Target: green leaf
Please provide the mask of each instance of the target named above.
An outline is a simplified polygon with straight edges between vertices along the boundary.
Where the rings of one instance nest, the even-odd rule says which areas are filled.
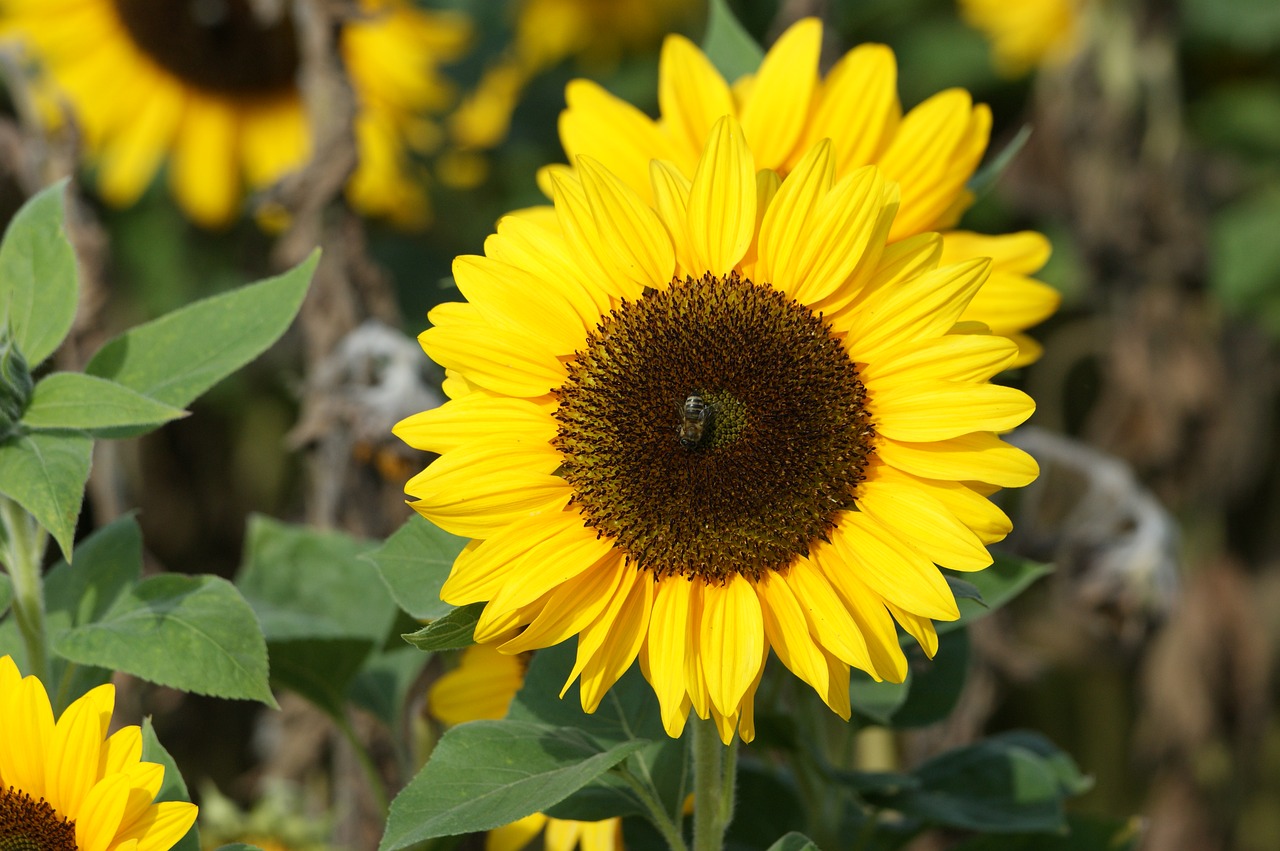
[[[768,838],[783,836],[771,848],[807,849],[815,851],[811,844],[783,844],[787,837],[801,837],[798,832],[806,826],[805,812],[792,777],[773,766],[750,760],[741,760],[738,765],[735,793],[737,800],[726,836],[726,847],[761,847]]]
[[[952,851],[1136,851],[1143,833],[1141,820],[1136,817],[1124,820],[1091,816],[1069,815],[1066,835],[1056,834],[1030,833],[1016,836],[1002,835],[979,836],[953,847]]]
[[[393,801],[380,851],[396,851],[430,838],[487,830],[510,823],[549,807],[581,788],[643,746],[638,742],[626,742],[604,750],[578,730],[510,720],[469,722],[445,732],[428,763]]]
[[[1,619],[8,610],[12,601],[12,585],[7,574],[0,573],[0,617]]]
[[[146,579],[123,595],[100,620],[70,629],[54,645],[54,651],[74,662],[123,671],[158,684],[215,697],[256,700],[275,708],[276,704],[269,688],[266,646],[253,611],[234,586],[219,577],[166,574]]]
[[[64,194],[68,182],[64,180],[40,192],[27,201],[13,218],[0,245],[0,332],[10,330],[32,370],[56,350],[71,328],[78,302],[78,279],[76,255],[65,230]]]
[[[403,635],[404,640],[423,651],[434,651],[466,648],[474,643],[474,630],[485,604],[475,603],[453,609],[447,614],[431,622],[421,630]]]
[[[32,515],[56,540],[64,557],[70,562],[74,541],[74,533],[90,469],[93,440],[86,435],[78,432],[37,433],[15,436],[0,444],[0,490]]]
[[[891,726],[894,715],[905,702],[910,690],[911,670],[903,683],[894,683],[886,681],[877,682],[864,672],[858,669],[852,669],[850,681],[850,701],[854,711],[880,725]]]
[[[934,825],[996,833],[1039,832],[1062,831],[1065,827],[1063,799],[1079,788],[1080,776],[1064,777],[1061,752],[1036,734],[1015,733],[996,736],[970,746],[949,751],[926,762],[913,772],[920,782],[919,788],[908,790],[891,804],[906,815]]]
[[[1280,337],[1280,241],[1273,238],[1280,226],[1280,189],[1269,187],[1265,190],[1233,202],[1215,213],[1212,220],[1210,238],[1210,284],[1215,295],[1230,312],[1260,323],[1275,337]]]
[[[957,604],[962,616],[956,621],[935,623],[937,632],[941,635],[967,625],[1001,608],[1040,578],[1051,572],[1053,566],[996,553],[993,565],[981,571],[964,573],[962,582],[975,588],[980,595],[980,602],[957,594]],[[952,575],[944,573],[951,583]]]
[[[1262,53],[1280,46],[1280,6],[1272,0],[1234,0],[1226,4],[1219,0],[1180,0],[1181,25],[1190,36],[1224,41],[1242,50]]]
[[[939,648],[933,659],[929,659],[920,652],[911,658],[911,684],[905,699],[892,715],[891,722],[894,728],[906,728],[924,726],[941,720],[950,714],[957,702],[967,677],[970,657],[970,644],[967,629],[939,635]]]
[[[348,687],[347,699],[373,714],[393,729],[397,729],[411,689],[426,663],[432,657],[425,656],[412,647],[401,646],[377,654],[367,660]]]
[[[818,851],[818,847],[812,840],[800,833],[792,831],[786,834],[769,847],[768,851]]]
[[[337,720],[344,718],[348,686],[371,653],[368,641],[357,639],[310,639],[287,641],[271,641],[268,645],[271,683],[276,686],[294,691]]]
[[[161,402],[178,407],[186,406],[203,392],[262,353],[284,333],[298,311],[319,258],[318,250],[300,265],[282,275],[194,303],[128,331],[104,345],[87,364],[85,373],[113,380]]]
[[[186,411],[157,401],[109,380],[79,373],[60,372],[49,375],[36,384],[31,402],[22,419],[25,425],[34,429],[62,429],[83,430],[104,429],[125,426],[156,426],[187,415]]]
[[[244,561],[235,583],[258,616],[267,641],[320,638],[359,639],[368,643],[370,651],[385,639],[397,613],[394,602],[380,582],[375,568],[360,558],[373,544],[347,535],[286,524],[261,515],[251,516],[246,534]]]
[[[708,23],[701,48],[711,62],[730,83],[747,74],[755,73],[763,60],[764,52],[760,45],[756,42],[729,8],[727,0],[710,0],[708,11]]]
[[[452,606],[440,600],[439,592],[448,576],[454,561],[468,540],[446,532],[420,516],[415,514],[379,548],[361,556],[376,567],[398,605],[416,620],[429,621],[443,617],[453,610]]]
[[[191,800],[186,784],[172,757],[159,741],[149,718],[145,718],[142,727],[143,746],[141,760],[147,762],[156,763],[164,766],[164,776],[160,790],[154,799],[156,803],[173,801],[190,802]],[[194,823],[187,833],[172,847],[173,851],[201,851],[198,826]]]

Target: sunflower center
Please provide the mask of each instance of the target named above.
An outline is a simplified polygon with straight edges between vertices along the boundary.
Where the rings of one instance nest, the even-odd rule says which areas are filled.
[[[568,366],[568,379],[558,391],[556,446],[566,459],[559,473],[571,484],[587,525],[613,539],[631,561],[658,576],[677,574],[721,583],[735,573],[756,579],[766,571],[783,569],[831,531],[838,513],[851,508],[870,453],[873,430],[867,410],[865,388],[844,347],[821,318],[779,291],[732,274],[726,277],[688,278],[624,304],[606,316]]]
[[[26,793],[11,786],[0,790],[0,851],[74,851],[77,847],[74,822],[63,818],[44,799],[34,800]]]
[[[268,18],[258,11],[250,0],[113,0],[121,22],[138,48],[165,69],[192,86],[219,94],[246,96],[279,94],[295,86],[299,57],[293,24],[287,10]]]

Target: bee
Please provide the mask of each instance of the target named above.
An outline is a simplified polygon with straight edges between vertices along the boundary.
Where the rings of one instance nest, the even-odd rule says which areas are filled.
[[[691,450],[699,445],[703,439],[707,428],[711,421],[713,409],[702,396],[695,393],[688,396],[680,408],[680,425],[678,430],[680,445],[687,450]]]

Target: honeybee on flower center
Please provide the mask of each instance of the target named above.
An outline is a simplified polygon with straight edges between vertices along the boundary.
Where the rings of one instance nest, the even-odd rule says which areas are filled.
[[[695,393],[688,396],[680,407],[679,443],[685,450],[691,450],[697,447],[703,440],[713,415],[713,407],[700,395]]]

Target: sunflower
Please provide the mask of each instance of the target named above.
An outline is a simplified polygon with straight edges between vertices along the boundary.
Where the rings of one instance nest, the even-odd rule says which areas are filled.
[[[818,140],[830,139],[832,166],[839,179],[870,163],[901,188],[900,206],[888,237],[892,243],[926,232],[941,231],[949,260],[991,257],[990,291],[975,299],[964,319],[979,321],[1018,342],[1021,351],[1013,366],[1037,359],[1041,347],[1022,331],[1053,313],[1060,300],[1055,289],[1029,278],[1049,257],[1049,243],[1034,232],[985,237],[952,229],[974,199],[966,185],[983,157],[991,126],[990,110],[959,88],[937,93],[904,115],[896,91],[896,63],[892,51],[884,45],[864,44],[845,54],[823,79],[817,74],[823,27],[817,19],[804,19],[791,26],[768,51],[757,72],[729,84],[695,45],[681,35],[668,35],[661,51],[658,92],[661,115],[656,121],[589,80],[574,80],[566,90],[567,107],[559,121],[560,139],[571,161],[584,154],[595,158],[649,203],[657,201],[650,186],[649,164],[654,158],[668,162],[690,179],[712,128],[722,114],[738,117],[758,167],[788,175]],[[553,165],[539,176],[548,195]]]
[[[87,159],[96,169],[97,188],[108,203],[123,207],[135,202],[167,159],[170,185],[179,205],[193,221],[208,227],[224,226],[236,216],[244,191],[264,188],[309,160],[313,142],[298,81],[301,48],[292,17],[285,11],[268,18],[249,0],[0,0],[0,33],[27,46],[82,126]],[[428,153],[440,143],[441,131],[427,116],[448,106],[452,95],[436,67],[459,56],[469,35],[465,20],[455,15],[421,11],[406,0],[359,0],[360,15],[343,22],[337,40],[356,97],[357,166],[347,185],[348,199],[357,209],[407,227],[425,225],[429,210],[416,155]],[[52,124],[60,120],[60,108],[44,110]]]
[[[449,725],[484,719],[500,719],[505,717],[511,702],[523,684],[528,659],[523,655],[504,655],[489,645],[475,645],[462,651],[460,665],[439,678],[428,692],[428,710],[435,718]],[[545,851],[571,851],[579,846],[584,851],[614,851],[621,848],[621,818],[613,818],[595,822],[584,822],[551,818],[539,812],[515,822],[489,831],[486,840],[486,851],[520,851],[542,833]]]
[[[472,539],[456,560],[440,595],[452,605],[486,602],[475,639],[510,655],[578,638],[574,678],[589,713],[637,657],[659,700],[666,731],[680,736],[690,710],[715,719],[723,739],[754,737],[753,698],[769,650],[846,718],[850,666],[899,682],[907,671],[894,620],[932,654],[938,644],[932,621],[957,618],[956,602],[936,565],[974,571],[991,564],[985,545],[1007,534],[1010,521],[983,496],[995,487],[1026,485],[1038,472],[1030,457],[994,436],[1029,417],[1034,405],[1023,393],[986,382],[1016,357],[1017,345],[961,317],[987,278],[987,258],[941,266],[942,238],[924,233],[887,245],[901,191],[873,165],[836,178],[835,145],[824,139],[798,160],[786,177],[761,169],[738,121],[724,115],[711,131],[690,181],[668,161],[651,163],[653,204],[589,155],[551,175],[555,206],[510,214],[485,243],[486,256],[457,258],[454,276],[468,303],[441,304],[420,339],[429,356],[450,371],[445,406],[403,420],[395,429],[405,442],[441,456],[405,486],[417,511],[446,530]]]
[[[1071,60],[1079,45],[1079,0],[1026,0],[1012,4],[995,0],[959,0],[960,13],[966,23],[983,33],[990,42],[993,60],[998,72],[1009,77],[1019,77],[1041,65],[1059,65]]]
[[[164,766],[140,761],[143,740],[139,726],[130,726],[106,736],[114,705],[114,687],[109,684],[94,689],[70,705],[55,724],[45,686],[34,676],[23,678],[10,657],[0,657],[0,805],[0,847],[74,851],[165,851],[183,837],[196,819],[197,807],[185,802],[152,803],[163,782]]]

